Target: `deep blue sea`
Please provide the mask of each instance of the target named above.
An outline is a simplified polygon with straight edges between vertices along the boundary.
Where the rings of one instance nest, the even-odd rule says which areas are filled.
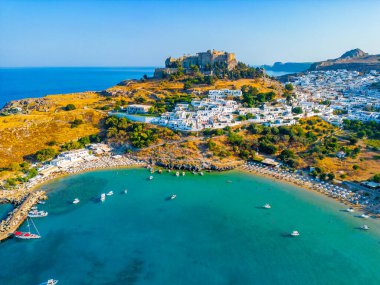
[[[4,106],[8,101],[19,99],[40,97],[52,94],[58,94],[87,91],[98,91],[103,90],[127,79],[141,79],[145,73],[149,76],[153,75],[154,67],[69,67],[65,68],[59,67],[55,68],[0,68],[0,108]]]
[[[42,237],[38,240],[24,240],[10,239],[0,244],[0,285],[34,285],[51,278],[59,279],[59,285],[192,285],[380,285],[380,233],[379,222],[371,219],[363,220],[357,212],[352,213],[344,212],[345,206],[319,194],[268,179],[234,171],[219,173],[207,173],[203,176],[188,173],[183,177],[177,177],[172,173],[155,174],[152,182],[147,179],[151,174],[145,169],[116,169],[91,172],[63,178],[41,187],[49,192],[47,204],[38,206],[50,213],[47,218],[33,219]],[[107,197],[104,203],[99,202],[99,195],[112,190],[115,195]],[[296,229],[302,234],[294,239],[287,234]],[[363,223],[369,224],[370,231],[359,230]],[[268,210],[261,207],[267,202],[273,207]],[[175,193],[178,197],[172,201],[166,199]],[[75,205],[71,202],[77,197],[81,202]]]

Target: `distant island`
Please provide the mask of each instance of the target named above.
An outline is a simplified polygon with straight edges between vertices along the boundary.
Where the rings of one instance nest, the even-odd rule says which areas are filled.
[[[284,62],[286,63],[280,62],[276,62],[272,65],[262,65],[261,67],[265,69],[266,70],[272,71],[283,72],[296,73],[305,71],[309,69],[313,63],[311,62],[298,62],[300,63],[294,62]]]

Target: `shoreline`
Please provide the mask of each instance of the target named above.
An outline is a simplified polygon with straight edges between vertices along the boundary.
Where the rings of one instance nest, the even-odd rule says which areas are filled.
[[[41,187],[58,179],[72,175],[103,170],[138,168],[145,168],[149,167],[153,168],[153,166],[147,162],[123,155],[117,156],[108,156],[98,157],[93,160],[79,162],[74,164],[66,169],[38,176],[35,180],[22,185],[19,189],[12,191],[7,191],[4,195],[8,194],[15,197],[2,197],[2,199],[10,201],[15,207],[1,223],[0,234],[0,241],[11,236],[24,221],[30,209],[41,199],[46,199],[46,191],[40,189]],[[321,194],[338,202],[364,212],[370,214],[377,219],[380,215],[373,212],[372,209],[366,209],[364,205],[358,203],[362,197],[360,195],[342,187],[339,187],[329,183],[322,182],[284,170],[275,168],[271,168],[259,163],[247,162],[243,165],[235,168],[237,170],[244,173],[273,180],[306,190]],[[171,168],[163,167],[167,169]]]
[[[339,187],[329,183],[317,181],[308,177],[307,178],[291,172],[268,167],[259,163],[250,163],[248,162],[238,169],[243,172],[249,174],[276,180],[278,182],[283,183],[322,195],[335,201],[350,207],[369,214],[374,218],[379,218],[380,214],[373,211],[373,209],[369,209],[358,202],[358,194],[342,187]],[[347,195],[343,196],[339,196],[339,190]],[[349,198],[353,198],[353,200],[348,200]]]

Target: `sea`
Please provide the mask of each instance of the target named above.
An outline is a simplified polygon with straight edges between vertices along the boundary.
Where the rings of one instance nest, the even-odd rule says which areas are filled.
[[[100,91],[115,85],[123,80],[132,79],[140,79],[145,75],[152,76],[154,72],[155,67],[42,67],[40,68],[33,67],[29,68],[0,68],[0,109],[9,101],[28,98],[35,98],[53,94],[61,94],[88,91]],[[267,71],[270,76],[279,76],[287,73]]]
[[[59,67],[49,68],[45,67],[37,68],[0,68],[0,109],[9,101],[27,98],[34,98],[54,94],[61,94],[88,91],[100,91],[115,85],[123,80],[132,79],[140,79],[145,75],[152,76],[154,71],[154,67]]]
[[[37,240],[19,240],[12,238],[0,243],[0,284],[13,285],[34,285],[52,278],[59,279],[59,285],[110,285],[114,284],[157,285],[177,284],[234,285],[291,285],[344,285],[380,284],[380,229],[378,221],[361,219],[358,212],[351,213],[345,212],[346,206],[319,194],[270,179],[236,171],[195,175],[187,171],[186,176],[177,177],[172,173],[153,174],[154,180],[147,179],[151,174],[145,169],[132,168],[95,171],[64,177],[42,186],[41,189],[48,191],[48,202],[38,207],[49,212],[48,217],[33,220],[42,238]],[[114,195],[108,196],[103,203],[99,201],[100,194],[113,191]],[[371,227],[367,232],[359,229],[364,223]],[[294,230],[301,232],[299,237],[288,236]],[[74,198],[80,198],[80,204],[71,204]],[[272,209],[265,209],[261,206],[269,202]],[[173,194],[177,194],[176,199],[168,199]],[[28,230],[25,222],[21,230]]]

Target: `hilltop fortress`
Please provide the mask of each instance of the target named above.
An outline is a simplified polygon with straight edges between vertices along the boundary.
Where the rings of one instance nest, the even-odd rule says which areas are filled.
[[[169,74],[169,75],[177,71],[177,68],[181,66],[185,72],[190,70],[191,66],[198,66],[201,72],[205,74],[212,74],[212,69],[216,64],[225,65],[230,71],[237,66],[237,61],[234,53],[230,53],[221,51],[209,50],[205,52],[200,52],[195,55],[185,55],[179,58],[168,57],[165,61],[165,68],[158,68],[155,70],[154,77],[161,78]]]

